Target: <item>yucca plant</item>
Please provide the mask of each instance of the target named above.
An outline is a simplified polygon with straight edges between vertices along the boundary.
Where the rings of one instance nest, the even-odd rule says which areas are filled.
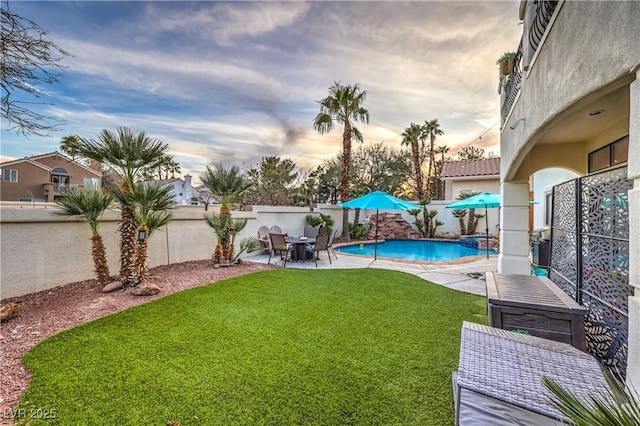
[[[467,235],[467,231],[464,219],[465,218],[467,214],[467,210],[465,209],[454,209],[452,212],[453,216],[457,218],[459,223],[461,236],[462,235]]]
[[[605,375],[609,386],[605,395],[591,395],[585,400],[579,397],[548,376],[542,378],[543,384],[554,394],[550,399],[551,404],[569,419],[577,426],[640,426],[640,395],[631,386],[627,386],[608,371]]]
[[[104,193],[101,189],[92,187],[84,187],[80,188],[71,188],[66,190],[62,198],[56,200],[56,202],[62,209],[54,212],[55,214],[69,217],[81,217],[89,223],[92,234],[92,257],[98,282],[103,286],[107,284],[109,280],[109,272],[107,261],[106,252],[102,238],[99,232],[99,222],[105,210],[109,208],[113,201],[113,196],[109,194]]]
[[[419,232],[420,236],[424,236],[424,223],[421,218],[420,220],[417,216],[421,213],[422,209],[409,209],[411,210],[407,210],[407,213],[414,217],[414,224]]]

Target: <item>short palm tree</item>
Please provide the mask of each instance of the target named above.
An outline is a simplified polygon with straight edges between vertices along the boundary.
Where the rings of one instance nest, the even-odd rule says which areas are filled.
[[[214,262],[219,264],[230,263],[234,256],[234,253],[230,251],[232,243],[231,204],[237,200],[241,194],[252,186],[252,183],[247,180],[244,175],[237,166],[232,166],[227,168],[221,163],[216,163],[213,167],[207,166],[205,172],[200,175],[200,179],[204,186],[213,194],[219,197],[221,203],[220,216],[213,213],[208,216],[205,213],[205,219],[210,226],[212,226],[218,237],[218,243],[214,252]]]
[[[149,168],[154,168],[163,161],[166,161],[168,145],[159,140],[151,138],[143,132],[135,133],[130,129],[125,127],[120,127],[114,132],[104,129],[95,141],[81,138],[76,150],[79,155],[101,162],[106,170],[114,172],[117,176],[119,181],[119,188],[126,193],[130,193],[136,181],[142,178],[143,172]],[[136,235],[137,227],[132,206],[122,204],[119,231],[121,235],[120,248],[120,279],[127,282],[135,272],[135,265]]]
[[[173,198],[170,185],[146,184],[138,182],[133,185],[131,191],[126,192],[121,188],[114,190],[114,194],[122,205],[126,205],[133,209],[135,222],[137,226],[136,235],[135,258],[133,265],[133,273],[128,284],[137,285],[145,281],[148,276],[148,241],[154,231],[167,223],[171,217],[170,210],[173,204]],[[136,238],[142,231],[145,238]]]
[[[367,92],[361,90],[358,84],[343,86],[339,82],[335,82],[329,89],[329,96],[319,101],[320,105],[320,113],[314,118],[313,128],[321,134],[329,133],[334,127],[334,121],[343,125],[343,139],[341,181],[341,202],[349,201],[350,191],[350,181],[349,174],[351,154],[351,143],[354,138],[359,141],[363,141],[362,133],[351,122],[360,121],[369,124],[369,111],[363,107]],[[348,209],[344,209],[343,215],[341,240],[349,241]]]
[[[445,133],[440,129],[440,125],[436,119],[425,121],[423,128],[426,136],[429,136],[430,140],[429,153],[429,164],[427,180],[427,188],[429,197],[433,198],[433,189],[431,183],[431,175],[433,174],[435,157],[435,144],[436,136],[440,136]]]
[[[99,232],[99,222],[105,210],[109,208],[113,201],[113,196],[109,194],[104,193],[101,189],[92,187],[85,187],[81,188],[71,188],[65,191],[64,196],[55,202],[62,208],[54,213],[62,216],[81,217],[89,223],[92,234],[92,256],[98,281],[103,286],[107,284],[109,280],[109,272],[107,261],[106,252],[102,238]]]

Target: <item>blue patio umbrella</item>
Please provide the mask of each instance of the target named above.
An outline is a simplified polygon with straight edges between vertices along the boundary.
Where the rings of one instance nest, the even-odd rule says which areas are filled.
[[[489,236],[487,212],[488,208],[500,208],[500,195],[492,193],[486,192],[485,193],[481,193],[453,203],[445,207],[447,208],[454,209],[468,209],[485,208],[486,237],[486,250],[487,258],[489,258]]]
[[[378,209],[389,210],[406,210],[415,209],[416,205],[391,195],[383,191],[376,191],[341,204],[342,208],[376,209],[376,221],[374,249],[374,260],[377,260],[377,246],[378,224]]]

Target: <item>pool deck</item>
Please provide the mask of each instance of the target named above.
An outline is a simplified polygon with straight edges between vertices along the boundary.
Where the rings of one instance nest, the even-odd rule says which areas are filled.
[[[471,261],[459,261],[455,263],[447,262],[416,262],[400,261],[379,258],[375,261],[369,257],[351,255],[338,252],[338,258],[332,257],[332,265],[328,260],[326,252],[321,252],[317,269],[348,269],[369,268],[393,270],[405,272],[419,277],[425,280],[453,289],[478,295],[486,296],[486,284],[483,273],[488,271],[497,272],[497,256],[493,256],[488,259],[481,257]],[[316,269],[314,261],[298,262],[288,261],[285,268],[306,269]],[[269,258],[268,254],[243,257],[245,261],[267,263]],[[469,277],[468,273],[481,273],[483,280]],[[280,258],[277,256],[271,259],[271,264],[281,265]]]

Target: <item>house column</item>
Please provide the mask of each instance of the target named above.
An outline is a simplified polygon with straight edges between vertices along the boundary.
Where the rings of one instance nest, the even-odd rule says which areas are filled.
[[[635,289],[635,296],[629,298],[629,342],[629,346],[627,366],[627,379],[634,386],[636,390],[640,389],[640,67],[636,72],[636,79],[630,86],[630,110],[629,133],[628,178],[634,180],[634,187],[628,192],[629,200],[629,282]]]
[[[501,187],[500,236],[500,253],[498,257],[498,272],[508,274],[531,275],[531,265],[529,255],[529,182],[502,182]]]

